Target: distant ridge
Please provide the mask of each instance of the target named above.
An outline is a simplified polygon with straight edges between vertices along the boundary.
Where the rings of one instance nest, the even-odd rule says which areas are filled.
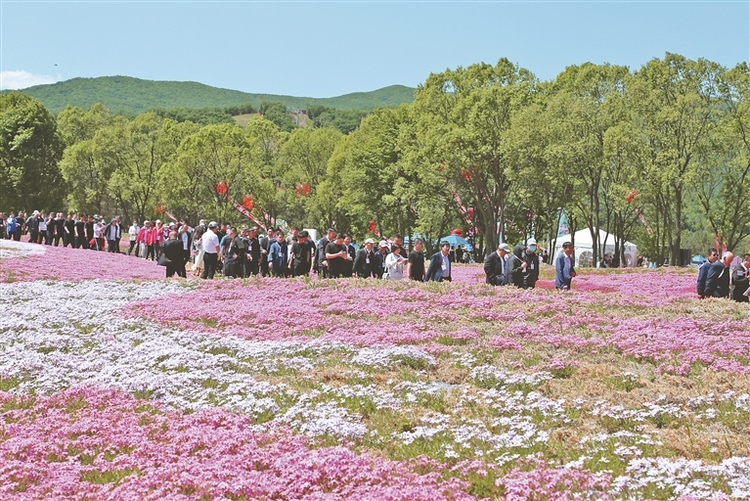
[[[128,115],[136,115],[155,108],[167,109],[182,108],[196,109],[213,107],[224,108],[250,103],[258,108],[263,101],[282,103],[291,109],[304,109],[311,105],[320,105],[340,109],[370,109],[378,107],[388,107],[413,102],[415,89],[400,85],[395,85],[368,92],[358,92],[330,98],[312,98],[250,93],[213,87],[196,82],[155,81],[123,76],[76,78],[56,83],[33,86],[19,91],[38,99],[51,113],[56,114],[69,105],[87,110],[96,103],[102,103],[110,112]]]

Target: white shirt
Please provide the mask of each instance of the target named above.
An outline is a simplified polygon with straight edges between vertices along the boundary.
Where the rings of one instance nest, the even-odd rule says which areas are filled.
[[[205,253],[212,254],[217,254],[217,248],[220,244],[218,236],[210,229],[207,229],[202,238],[202,249]]]
[[[387,268],[388,274],[388,278],[392,280],[400,280],[404,278],[403,271],[404,266],[403,262],[399,263],[397,259],[401,259],[400,255],[398,256],[394,253],[389,253],[386,258],[385,264]]]
[[[134,224],[129,228],[130,241],[131,240],[136,240],[138,234],[140,229],[138,225]]]

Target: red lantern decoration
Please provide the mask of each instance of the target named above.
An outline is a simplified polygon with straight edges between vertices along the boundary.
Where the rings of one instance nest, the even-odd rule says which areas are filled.
[[[154,213],[159,214],[164,214],[166,210],[166,205],[163,201],[159,201],[155,207],[154,209]]]
[[[224,180],[217,183],[216,187],[216,191],[219,195],[223,195],[222,196],[226,194],[228,190],[228,184],[226,180]]]
[[[632,189],[631,189],[628,194],[626,198],[626,200],[629,204],[631,203],[637,198],[638,194],[636,190]]]
[[[467,210],[466,217],[467,221],[473,221],[475,214],[474,208],[473,207],[469,207]]]
[[[376,222],[371,220],[370,222],[369,220],[369,229],[370,233],[376,233],[377,227]]]
[[[463,233],[461,229],[460,228],[456,228],[450,233],[453,235],[457,235],[461,237],[463,236]]]
[[[243,196],[242,204],[246,209],[251,210],[254,208],[254,203],[253,196],[250,194]]]
[[[299,196],[303,197],[307,196],[310,192],[311,191],[310,186],[306,184],[301,183],[296,186],[295,190],[295,194]]]

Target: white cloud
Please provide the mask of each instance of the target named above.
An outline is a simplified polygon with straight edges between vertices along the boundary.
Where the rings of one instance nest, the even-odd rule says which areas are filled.
[[[54,83],[62,79],[59,75],[56,77],[48,75],[35,75],[23,70],[17,70],[15,71],[4,71],[0,72],[0,90],[11,89],[15,90],[29,87],[34,85]]]

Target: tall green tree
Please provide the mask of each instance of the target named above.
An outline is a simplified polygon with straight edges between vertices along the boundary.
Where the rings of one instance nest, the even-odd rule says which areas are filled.
[[[419,117],[417,128],[419,143],[431,160],[431,168],[442,168],[450,189],[462,200],[464,207],[474,209],[476,225],[487,240],[490,251],[498,239],[497,223],[502,220],[511,190],[508,164],[503,152],[503,134],[510,126],[512,116],[531,101],[537,81],[530,72],[515,65],[506,59],[501,59],[496,65],[478,64],[429,76],[427,80],[416,92],[415,106]]]
[[[62,156],[64,144],[58,133],[55,119],[40,102],[29,96],[16,92],[0,96],[0,211],[21,210],[62,211],[65,187],[58,163]]]
[[[643,175],[649,181],[644,185],[650,189],[644,194],[651,202],[650,206],[657,245],[661,255],[660,260],[668,259],[673,264],[678,264],[680,258],[681,242],[684,223],[684,211],[688,193],[697,188],[700,154],[710,148],[710,140],[724,112],[718,86],[723,67],[706,59],[690,60],[680,55],[668,53],[663,59],[653,59],[639,70],[627,83],[628,106],[633,112],[632,118],[648,148],[649,156]]]

